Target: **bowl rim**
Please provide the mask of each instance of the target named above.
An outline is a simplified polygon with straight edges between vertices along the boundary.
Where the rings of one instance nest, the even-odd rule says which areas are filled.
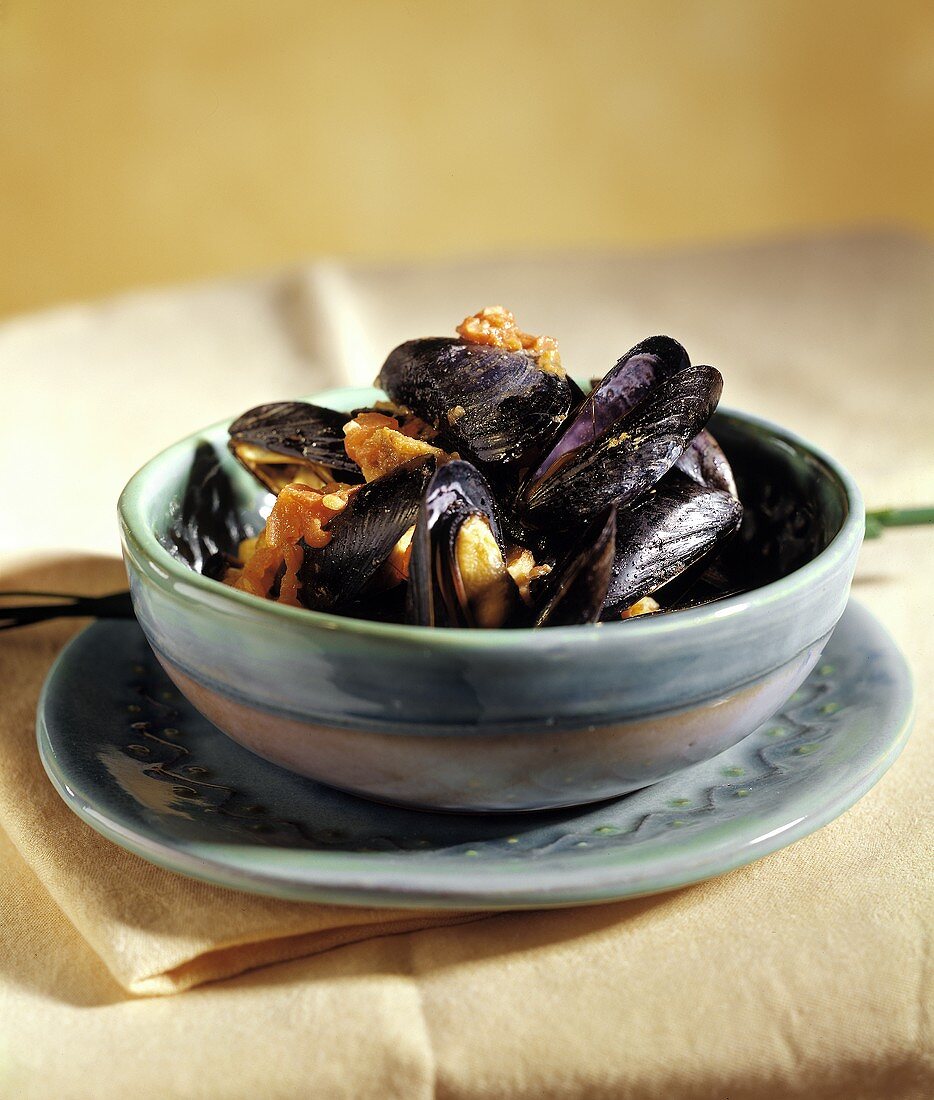
[[[826,547],[812,559],[788,575],[760,587],[712,603],[659,616],[637,617],[622,623],[582,624],[544,629],[527,627],[505,630],[480,630],[465,628],[438,628],[372,621],[284,605],[224,585],[193,570],[171,555],[149,528],[144,515],[144,497],[165,460],[182,449],[225,429],[237,417],[227,417],[189,434],[157,453],[132,475],[118,499],[118,516],[126,548],[138,565],[148,565],[147,574],[160,588],[170,590],[174,579],[213,599],[227,602],[249,618],[252,614],[267,622],[300,625],[353,636],[407,644],[428,642],[440,648],[465,648],[479,650],[548,647],[554,644],[608,643],[612,639],[626,638],[638,643],[674,633],[690,633],[787,600],[811,588],[846,562],[862,541],[865,525],[863,497],[854,479],[838,461],[802,436],[765,418],[723,406],[716,412],[757,428],[802,451],[824,468],[838,484],[847,510],[842,525]],[[345,405],[349,395],[354,395],[351,405],[379,390],[364,386],[341,386],[324,389],[302,400]]]

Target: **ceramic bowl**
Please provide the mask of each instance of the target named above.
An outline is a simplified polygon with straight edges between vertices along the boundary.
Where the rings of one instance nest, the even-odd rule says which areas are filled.
[[[158,659],[184,695],[219,729],[257,754],[296,772],[365,797],[422,808],[453,811],[516,811],[560,807],[605,799],[645,786],[731,747],[777,711],[808,676],[845,607],[865,524],[861,497],[853,481],[833,460],[782,428],[743,414],[720,411],[711,426],[730,458],[743,456],[746,495],[757,493],[758,470],[778,472],[799,504],[796,529],[814,553],[789,575],[742,595],[691,610],[617,623],[536,630],[477,631],[412,627],[370,622],[280,606],[204,578],[173,557],[164,546],[166,530],[177,511],[195,446],[209,440],[230,470],[245,518],[257,525],[269,498],[226,452],[226,421],[179,442],[150,461],[128,482],[119,503],[124,553],[136,615]],[[366,406],[378,395],[371,389],[353,389],[316,394],[314,401],[339,409]]]

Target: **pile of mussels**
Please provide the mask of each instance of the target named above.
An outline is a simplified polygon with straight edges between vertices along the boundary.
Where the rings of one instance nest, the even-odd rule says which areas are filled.
[[[613,621],[696,605],[730,593],[717,572],[718,553],[739,527],[743,513],[730,464],[706,426],[721,396],[722,376],[711,366],[692,365],[684,347],[665,335],[637,343],[587,395],[562,369],[553,339],[527,337],[501,307],[489,307],[457,329],[462,337],[409,340],[391,352],[375,382],[390,400],[343,413],[301,402],[281,402],[253,408],[231,424],[229,446],[235,457],[276,497],[263,530],[252,538],[241,526],[222,464],[200,455],[172,538],[175,551],[200,570],[241,590],[291,605],[363,618],[452,627],[553,626]]]

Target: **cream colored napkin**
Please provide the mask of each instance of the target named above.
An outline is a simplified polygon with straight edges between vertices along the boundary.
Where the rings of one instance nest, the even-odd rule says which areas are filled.
[[[10,841],[0,836],[0,1095],[46,1097],[282,1096],[426,1097],[925,1097],[933,1094],[930,969],[934,630],[934,532],[905,530],[865,547],[855,589],[907,649],[918,677],[919,724],[903,756],[874,790],[836,822],[782,852],[710,883],[656,898],[564,911],[494,915],[457,926],[405,931],[412,915],[294,905],[204,886],[159,870],[104,841],[67,811],[42,774],[33,745],[35,696],[48,664],[76,624],[51,625],[0,635],[0,823]],[[307,275],[135,297],[106,307],[70,310],[0,328],[0,369],[9,401],[0,407],[3,545],[31,559],[38,544],[59,560],[40,569],[0,563],[0,584],[112,590],[123,582],[117,563],[76,559],[62,547],[114,548],[113,499],[128,465],[181,433],[257,399],[303,393],[328,361],[336,378],[361,374],[397,336],[448,328],[446,319],[495,298],[513,304],[528,327],[556,331],[569,358],[599,374],[616,352],[652,330],[668,330],[727,374],[726,401],[773,416],[838,453],[878,505],[934,499],[932,404],[934,248],[906,238],[878,237],[691,252],[672,256],[572,258],[418,270],[316,269]],[[36,403],[45,403],[65,460],[40,486],[23,474],[22,455],[34,453]],[[129,994],[185,989],[180,996],[140,998]]]
[[[66,620],[0,633],[0,682],[17,690],[6,692],[0,719],[0,824],[45,888],[122,986],[136,994],[171,993],[279,960],[320,951],[367,937],[471,919],[469,914],[355,908],[285,902],[215,887],[163,870],[110,843],[76,818],[50,787],[35,750],[35,715],[40,687],[57,652],[83,623]],[[1,588],[105,594],[125,587],[126,579],[121,560],[76,556],[35,569],[5,570]]]

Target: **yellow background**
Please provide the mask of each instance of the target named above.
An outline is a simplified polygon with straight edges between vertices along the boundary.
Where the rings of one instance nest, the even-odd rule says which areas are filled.
[[[0,0],[0,314],[133,286],[264,267],[315,255],[336,253],[379,258],[572,246],[655,245],[868,224],[934,229],[934,6],[927,0],[773,3],[756,0],[709,0],[699,3],[446,3],[187,0],[171,3],[118,0]]]

